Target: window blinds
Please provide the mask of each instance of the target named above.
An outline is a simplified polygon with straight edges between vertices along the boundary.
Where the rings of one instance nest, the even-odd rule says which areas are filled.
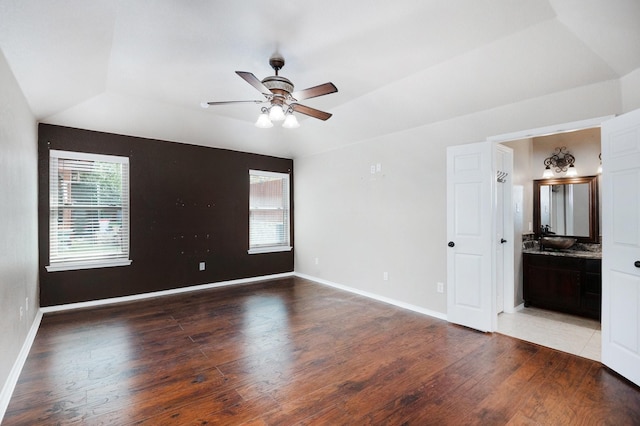
[[[275,247],[290,248],[290,240],[289,175],[280,173],[250,170],[249,219],[249,229],[250,249],[256,249],[268,247]]]
[[[129,259],[129,181],[128,158],[123,157],[50,150],[50,265],[95,263]]]

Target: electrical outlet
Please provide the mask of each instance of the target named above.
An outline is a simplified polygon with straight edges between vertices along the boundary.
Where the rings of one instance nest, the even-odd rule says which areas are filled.
[[[371,165],[370,168],[370,170],[371,174],[375,174],[376,172],[376,167],[375,165]]]
[[[318,265],[319,263],[319,259],[317,256],[315,259],[315,265]]]
[[[444,293],[444,283],[440,282],[438,282],[437,285],[437,292],[440,293]]]
[[[20,320],[22,320],[24,315],[24,310],[22,306],[20,306],[19,310]]]
[[[29,311],[29,299],[27,296],[25,299],[25,308],[27,314]]]
[[[384,281],[388,281],[389,277],[388,272],[383,272],[383,279]]]
[[[204,271],[206,267],[206,266],[205,262],[200,262],[199,265],[199,271]]]

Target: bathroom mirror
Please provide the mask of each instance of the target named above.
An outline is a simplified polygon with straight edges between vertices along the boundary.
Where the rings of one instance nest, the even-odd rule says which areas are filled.
[[[590,176],[589,177],[557,178],[534,180],[533,195],[533,212],[534,230],[537,239],[543,232],[553,236],[569,236],[577,238],[578,242],[589,243],[599,243],[599,215],[598,176]]]

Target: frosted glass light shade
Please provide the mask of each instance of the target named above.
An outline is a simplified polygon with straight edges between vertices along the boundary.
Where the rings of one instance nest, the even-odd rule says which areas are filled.
[[[273,127],[273,124],[269,118],[269,115],[265,112],[260,114],[257,121],[256,120],[255,126],[259,128],[269,128]]]
[[[543,178],[547,179],[548,178],[552,178],[554,175],[553,171],[551,170],[549,166],[547,166],[544,171],[543,176]]]
[[[285,128],[289,128],[289,129],[301,127],[295,116],[291,112],[289,115],[288,113],[284,121],[283,126]]]
[[[576,168],[575,169],[574,165],[570,165],[566,174],[567,177],[576,177],[578,174]]]
[[[273,105],[270,109],[269,115],[269,119],[272,121],[281,121],[285,119],[285,115],[283,109],[280,105]]]

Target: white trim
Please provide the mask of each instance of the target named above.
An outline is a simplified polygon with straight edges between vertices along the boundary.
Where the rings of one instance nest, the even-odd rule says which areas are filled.
[[[600,127],[603,122],[615,117],[615,115],[609,115],[600,117],[572,122],[557,124],[549,126],[526,130],[488,137],[487,140],[496,143],[536,137],[579,130],[596,127]]]
[[[447,321],[447,316],[445,314],[393,299],[382,296],[372,293],[322,279],[304,274],[298,273],[294,273],[296,277],[306,279],[317,283],[353,293],[402,308],[439,319]]]
[[[42,310],[38,310],[18,356],[11,369],[9,375],[2,388],[2,392],[0,394],[0,424],[2,422],[21,372],[26,361],[29,353],[34,341],[42,319],[43,314]]]
[[[289,246],[268,246],[266,247],[257,247],[251,248],[248,250],[248,254],[256,254],[265,253],[280,252],[291,251],[293,247]]]
[[[97,261],[75,262],[57,262],[44,268],[49,272],[63,271],[74,270],[89,269],[100,268],[124,266],[129,266],[132,262],[132,260],[119,259],[117,260],[103,260]]]
[[[83,308],[107,305],[140,300],[164,296],[184,293],[219,287],[276,279],[294,276],[293,272],[277,274],[219,282],[179,288],[154,292],[98,300],[45,307],[40,309],[43,313],[47,313],[64,311]]]
[[[524,303],[522,303],[518,305],[513,308],[513,313],[521,311],[524,309]]]
[[[129,164],[129,157],[112,155],[98,154],[82,152],[70,151],[58,150],[50,149],[50,156],[58,158],[80,160],[92,161],[105,162],[116,163]]]

